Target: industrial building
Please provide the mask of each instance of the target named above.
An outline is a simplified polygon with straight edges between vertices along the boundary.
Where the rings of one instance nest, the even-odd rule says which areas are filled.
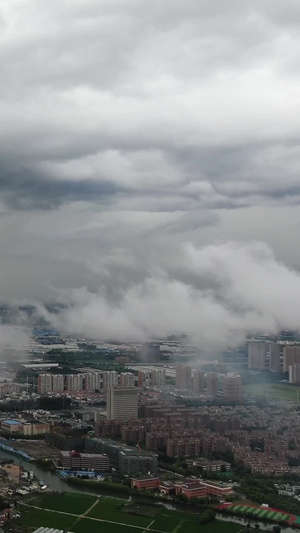
[[[158,467],[158,462],[157,458],[154,454],[144,453],[140,451],[135,447],[131,447],[117,443],[112,440],[105,439],[87,438],[85,441],[85,450],[90,453],[94,453],[107,454],[111,465],[115,467],[123,475],[132,475],[136,476],[145,475],[157,475]]]
[[[93,469],[99,472],[109,472],[109,457],[105,454],[96,454],[82,453],[74,451],[59,451],[59,461],[63,468],[70,470],[84,470]]]

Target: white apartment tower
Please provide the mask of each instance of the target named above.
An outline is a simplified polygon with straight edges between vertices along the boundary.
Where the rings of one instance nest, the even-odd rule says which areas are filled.
[[[134,387],[122,388],[124,387],[118,388],[112,387],[107,389],[107,419],[114,419],[127,420],[131,418],[138,418],[138,389]]]

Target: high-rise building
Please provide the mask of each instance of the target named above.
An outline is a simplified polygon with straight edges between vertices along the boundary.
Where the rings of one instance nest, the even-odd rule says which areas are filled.
[[[84,386],[85,390],[89,391],[93,391],[100,390],[101,388],[101,372],[86,372],[84,376]]]
[[[204,390],[205,375],[203,371],[198,369],[193,371],[192,380],[193,391],[198,394],[203,394]]]
[[[272,342],[271,344],[270,342],[270,371],[273,372],[281,373],[282,371],[282,363],[281,352],[281,348],[280,344]]]
[[[289,372],[289,368],[291,365],[300,364],[300,346],[298,345],[285,345],[283,349],[283,372]]]
[[[150,387],[151,385],[151,372],[147,371],[138,371],[138,386],[139,388],[146,387]]]
[[[124,372],[120,374],[120,376],[119,383],[120,387],[134,387],[134,374],[130,372]]]
[[[52,377],[52,391],[63,391],[64,389],[64,375],[62,374],[53,374]]]
[[[138,417],[138,392],[137,388],[133,387],[127,388],[123,387],[119,388],[112,387],[107,389],[107,419],[120,419],[125,420]]]
[[[218,374],[215,372],[211,372],[207,374],[207,395],[209,398],[213,398],[217,397],[218,391]]]
[[[238,402],[242,400],[242,384],[240,375],[232,373],[227,373],[227,375],[224,380],[224,399],[231,402]]]
[[[103,382],[102,383],[103,387],[101,388],[106,389],[107,389],[111,387],[117,387],[118,385],[118,373],[115,371],[105,371],[107,372],[103,372],[102,377]]]
[[[49,393],[47,392],[52,392],[52,374],[46,373],[42,374],[38,374],[38,394],[43,395]]]
[[[289,365],[289,383],[300,383],[300,364]]]
[[[79,391],[83,390],[83,382],[84,374],[68,374],[66,377],[66,389],[70,391]]]
[[[267,365],[267,354],[269,350],[269,343],[265,342],[250,341],[248,347],[248,368],[250,369],[265,370]]]
[[[192,386],[192,380],[191,367],[187,365],[179,364],[176,367],[176,388],[180,390],[191,390]]]
[[[151,370],[151,386],[158,386],[156,387],[164,386],[166,383],[166,370],[164,369],[153,369],[155,370]]]

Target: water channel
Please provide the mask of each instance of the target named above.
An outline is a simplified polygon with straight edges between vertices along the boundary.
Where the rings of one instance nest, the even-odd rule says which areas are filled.
[[[71,486],[65,482],[60,478],[54,474],[46,470],[40,468],[34,463],[23,460],[17,456],[13,454],[8,453],[0,449],[0,459],[11,460],[13,459],[15,464],[22,465],[23,469],[27,471],[32,471],[35,477],[39,480],[43,480],[46,485],[53,491],[68,492],[75,492],[77,493],[84,492],[83,490],[77,489]]]

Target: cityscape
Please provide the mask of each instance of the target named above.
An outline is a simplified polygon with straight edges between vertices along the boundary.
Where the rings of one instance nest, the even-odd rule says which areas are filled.
[[[0,533],[255,533],[291,533],[300,529],[300,250],[299,243],[300,221],[300,5],[299,1],[242,0],[1,0],[0,11]]]
[[[226,503],[253,500],[253,488],[248,479],[266,484],[271,492],[263,501],[254,500],[259,518],[264,516],[262,504],[266,505],[271,522],[276,508],[287,514],[282,523],[295,525],[300,498],[298,480],[300,473],[300,405],[299,401],[300,379],[300,342],[297,333],[287,330],[280,332],[277,337],[266,335],[248,338],[240,347],[217,352],[208,360],[195,356],[196,347],[190,345],[183,337],[130,343],[100,342],[66,336],[48,326],[33,326],[30,342],[23,346],[23,358],[17,360],[8,356],[1,366],[0,403],[0,457],[4,460],[11,456],[18,471],[14,482],[4,469],[2,476],[1,498],[21,496],[25,498],[44,487],[47,492],[53,488],[45,482],[45,474],[41,482],[34,467],[46,469],[47,475],[71,486],[93,483],[114,490],[132,491],[136,495],[154,494],[159,499],[195,505],[198,500],[214,507],[220,515],[233,512]]]

